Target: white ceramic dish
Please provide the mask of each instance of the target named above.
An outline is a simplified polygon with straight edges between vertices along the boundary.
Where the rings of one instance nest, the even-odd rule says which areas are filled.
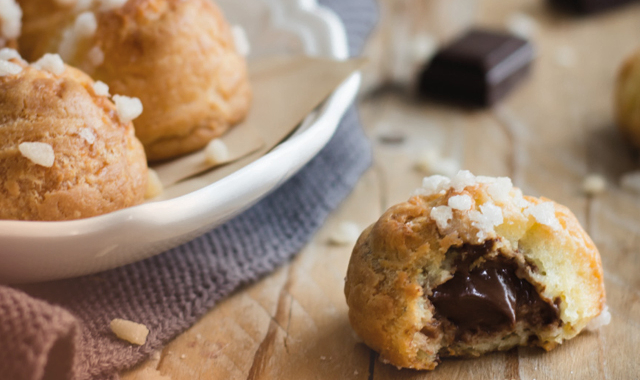
[[[93,273],[141,260],[188,241],[237,215],[276,188],[295,173],[324,147],[334,133],[339,121],[356,96],[360,82],[360,74],[355,74],[342,84],[321,107],[312,114],[295,134],[261,159],[213,184],[177,198],[145,204],[96,217],[77,221],[57,222],[0,221],[0,283],[24,283],[71,277]],[[315,0],[217,0],[231,23],[244,26],[252,46],[252,57],[283,53],[298,53],[342,59],[348,56],[346,33],[340,20],[333,12],[317,4]]]

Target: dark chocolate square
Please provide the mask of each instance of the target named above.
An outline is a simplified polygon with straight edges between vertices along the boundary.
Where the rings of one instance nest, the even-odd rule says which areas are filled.
[[[477,106],[486,106],[494,104],[508,94],[513,87],[527,74],[534,55],[533,46],[525,40],[505,33],[483,30],[471,30],[448,46],[439,51],[421,74],[419,88],[421,94],[439,99]]]

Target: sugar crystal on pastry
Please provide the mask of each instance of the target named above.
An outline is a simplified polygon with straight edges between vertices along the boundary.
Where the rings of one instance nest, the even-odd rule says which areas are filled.
[[[87,53],[87,57],[91,65],[95,66],[99,66],[103,64],[105,58],[104,53],[100,47],[98,46],[94,46],[94,47],[90,49]]]
[[[525,215],[530,215],[534,217],[538,223],[548,226],[554,229],[560,229],[561,227],[555,214],[555,210],[553,202],[545,202],[540,204],[529,206],[524,212]]]
[[[55,154],[53,148],[50,144],[46,143],[36,142],[24,142],[19,145],[19,150],[22,155],[27,158],[35,164],[45,167],[52,167],[55,160]]]
[[[7,61],[11,59],[18,59],[22,60],[21,56],[20,55],[15,49],[9,48],[4,48],[0,49],[0,60],[4,60]]]
[[[94,92],[99,96],[104,96],[109,97],[110,95],[109,90],[109,86],[103,82],[99,81],[96,81],[93,85]]]
[[[487,183],[487,192],[494,201],[500,202],[504,202],[508,201],[510,192],[513,186],[510,178],[506,177],[499,177],[495,178],[489,177],[482,177],[480,176],[476,178],[478,182]]]
[[[472,206],[472,198],[468,195],[464,194],[462,195],[456,195],[451,197],[448,202],[448,206],[456,210],[465,211],[469,210]]]
[[[449,178],[442,175],[435,175],[423,178],[422,187],[417,189],[414,193],[417,195],[423,195],[427,196],[435,194],[440,192],[449,187],[450,182]]]
[[[31,65],[35,68],[49,72],[53,74],[59,75],[63,73],[65,69],[64,63],[61,57],[57,54],[51,54],[48,53]]]
[[[13,0],[0,0],[0,37],[11,39],[14,39],[20,36],[22,25],[22,11],[19,5]]]
[[[74,28],[75,33],[80,37],[86,38],[94,36],[96,32],[97,28],[97,22],[95,14],[92,12],[87,11],[82,13],[78,15],[75,21]]]
[[[73,58],[77,51],[78,39],[72,27],[65,29],[64,31],[58,47],[57,52],[64,60],[69,61]]]
[[[118,95],[113,95],[113,101],[115,102],[118,114],[121,120],[125,122],[129,122],[135,119],[141,115],[143,111],[143,105],[139,99],[126,96]]]
[[[58,48],[58,52],[65,61],[73,61],[81,44],[95,35],[98,26],[96,17],[94,13],[89,11],[85,11],[76,17],[74,23],[63,31],[61,40]]]
[[[3,60],[0,60],[0,77],[5,76],[18,74],[23,71],[21,66],[11,62]]]
[[[525,196],[505,178],[477,177],[465,171],[458,173],[450,182],[442,177],[426,178],[422,189],[406,202],[393,206],[362,233],[353,251],[347,273],[345,289],[351,325],[366,344],[380,353],[380,359],[396,366],[418,369],[434,369],[443,358],[457,356],[472,357],[493,351],[508,350],[516,346],[536,346],[549,350],[580,333],[593,320],[592,326],[600,326],[608,321],[602,267],[598,250],[569,209],[549,200]],[[466,197],[472,200],[468,210]]]
[[[456,192],[460,192],[468,186],[471,186],[477,183],[476,178],[472,173],[466,170],[460,170],[451,180],[451,186]]]
[[[479,206],[479,210],[471,210],[468,215],[471,225],[478,229],[478,238],[485,239],[490,234],[495,233],[494,228],[503,223],[502,209],[491,203],[486,203]]]
[[[84,128],[80,130],[79,134],[88,144],[92,144],[94,143],[96,139],[96,135],[95,134],[91,129],[88,128]]]
[[[437,224],[438,228],[441,230],[447,229],[449,222],[453,216],[452,208],[448,206],[441,205],[441,206],[434,207],[431,211],[430,216]]]

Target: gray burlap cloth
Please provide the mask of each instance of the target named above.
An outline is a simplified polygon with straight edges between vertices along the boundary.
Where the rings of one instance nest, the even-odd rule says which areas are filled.
[[[19,287],[0,286],[0,380],[81,379],[118,379],[117,372],[144,361],[149,355],[192,325],[219,301],[241,286],[254,281],[267,274],[299,252],[329,214],[347,195],[370,163],[370,147],[361,129],[356,111],[352,108],[343,119],[335,136],[323,151],[294,177],[254,207],[222,226],[186,244],[144,261],[92,276]],[[374,0],[319,0],[335,11],[346,24],[352,55],[359,54],[365,39],[375,23],[377,12]],[[115,338],[108,324],[115,318],[124,318],[145,324],[151,331],[144,346],[133,346]]]

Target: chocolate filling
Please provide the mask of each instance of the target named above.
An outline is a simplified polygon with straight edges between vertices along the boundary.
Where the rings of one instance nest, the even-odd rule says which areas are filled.
[[[433,290],[433,294],[429,297],[439,315],[443,316],[456,325],[461,332],[492,332],[505,329],[514,329],[517,321],[525,321],[534,326],[549,325],[560,321],[558,306],[542,299],[532,284],[516,275],[518,267],[513,260],[499,255],[470,270],[470,265],[478,258],[491,251],[494,242],[488,242],[483,245],[462,247],[461,255],[456,264],[457,269],[453,277]]]

